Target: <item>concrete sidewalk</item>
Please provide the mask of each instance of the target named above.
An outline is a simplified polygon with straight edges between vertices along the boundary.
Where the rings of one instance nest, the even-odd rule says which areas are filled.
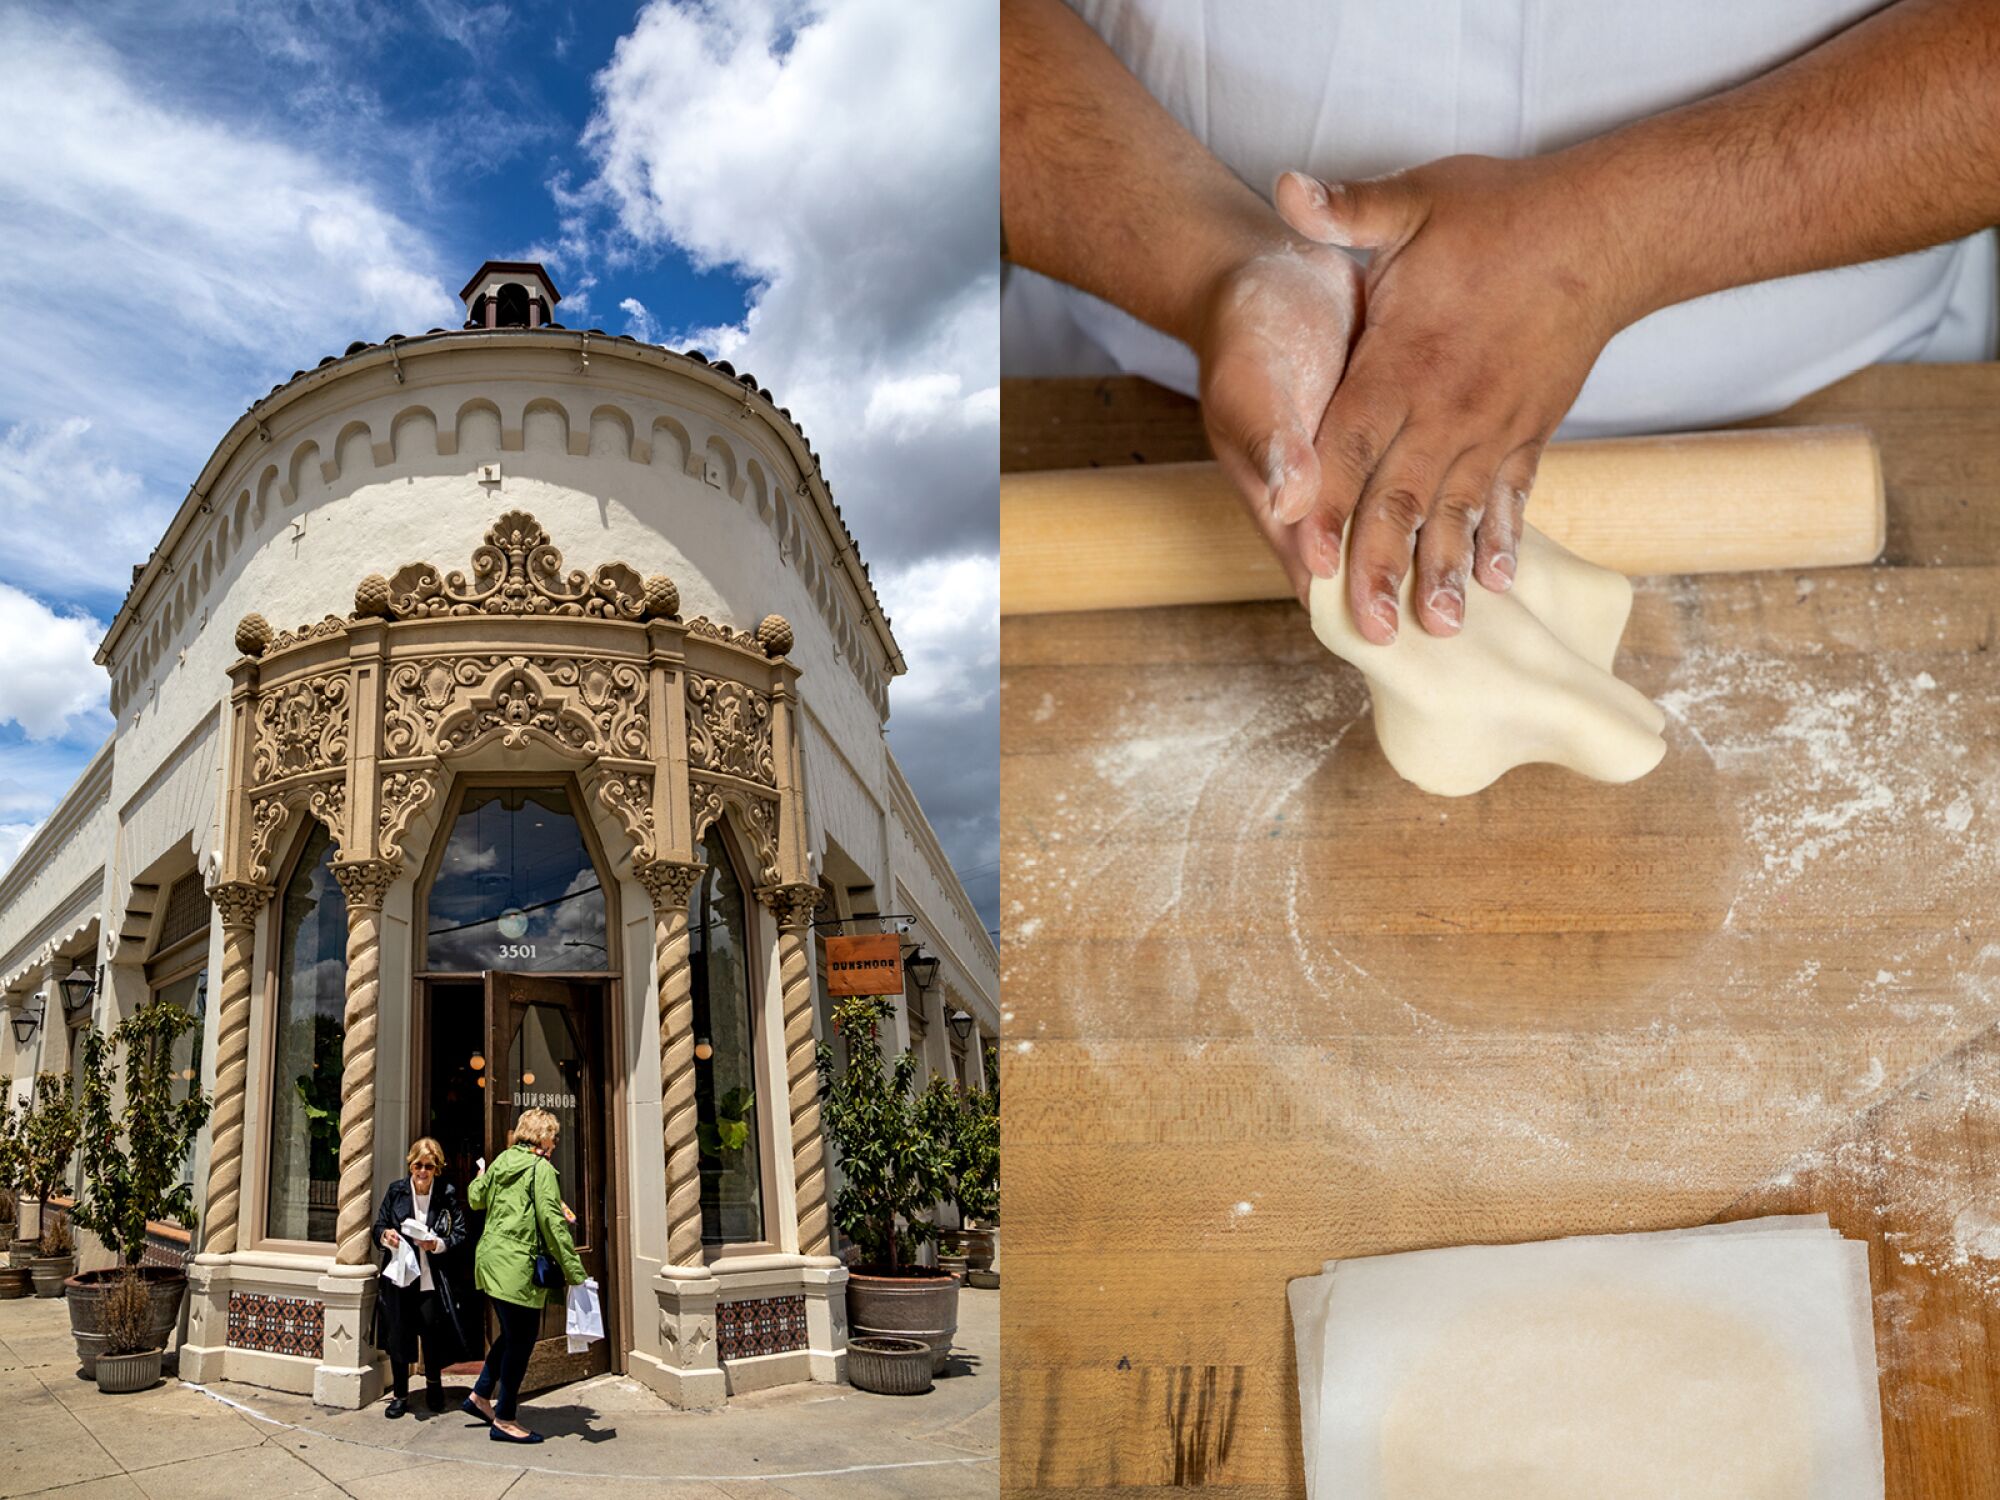
[[[910,1398],[872,1396],[847,1387],[799,1386],[743,1396],[718,1413],[676,1412],[635,1381],[612,1375],[545,1393],[522,1406],[523,1420],[549,1440],[531,1449],[491,1443],[484,1428],[454,1410],[434,1416],[418,1408],[400,1421],[385,1421],[381,1402],[357,1413],[322,1409],[303,1398],[228,1383],[200,1389],[169,1378],[148,1393],[110,1397],[79,1376],[64,1303],[31,1299],[0,1302],[0,1496],[58,1496],[80,1500],[276,1500],[280,1497],[380,1497],[384,1500],[534,1500],[587,1495],[594,1500],[751,1500],[998,1496],[999,1292],[963,1290],[954,1357],[931,1394]]]

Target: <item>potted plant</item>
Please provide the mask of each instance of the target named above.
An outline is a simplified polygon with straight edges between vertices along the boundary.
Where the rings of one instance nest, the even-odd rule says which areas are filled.
[[[832,1049],[823,1042],[817,1049],[825,1133],[841,1153],[843,1184],[832,1205],[833,1219],[860,1249],[861,1263],[851,1272],[847,1290],[850,1354],[858,1342],[874,1335],[921,1340],[930,1347],[931,1374],[942,1371],[956,1326],[958,1279],[917,1263],[918,1246],[937,1237],[929,1218],[943,1192],[949,1153],[931,1094],[914,1089],[918,1063],[911,1051],[885,1061],[879,1043],[879,1027],[890,1006],[878,998],[841,1000],[833,1016],[848,1051],[848,1067],[838,1071]],[[865,1360],[859,1369],[851,1362],[848,1377],[860,1386],[871,1368]]]
[[[34,1104],[20,1127],[21,1186],[37,1201],[37,1235],[29,1261],[37,1297],[61,1296],[63,1282],[74,1270],[74,1241],[65,1222],[50,1219],[48,1203],[62,1183],[78,1142],[78,1117],[71,1080],[66,1076],[45,1071],[36,1078]],[[52,1275],[54,1279],[46,1291],[43,1283]]]
[[[999,1107],[997,1094],[991,1091],[964,1091],[944,1085],[952,1096],[951,1128],[952,1144],[945,1195],[958,1209],[960,1228],[951,1235],[965,1268],[966,1285],[997,1285],[997,1275],[991,1271],[996,1231],[989,1223],[997,1216],[999,1204]]]
[[[147,1285],[132,1267],[113,1272],[115,1279],[104,1296],[99,1310],[105,1344],[96,1361],[96,1379],[100,1390],[113,1394],[141,1391],[153,1385],[160,1378],[163,1349],[153,1331],[152,1302]]]
[[[23,1153],[19,1125],[8,1101],[0,1100],[0,1224],[5,1226],[8,1247],[5,1266],[0,1268],[0,1300],[30,1296],[32,1288],[29,1267],[35,1248],[34,1242],[17,1238],[21,1204],[17,1189],[22,1173]]]
[[[34,1295],[39,1298],[56,1298],[63,1295],[66,1281],[74,1274],[76,1264],[75,1241],[68,1223],[64,1218],[50,1218],[44,1213],[45,1225],[41,1234],[36,1255],[30,1264]]]
[[[173,1267],[141,1267],[150,1222],[172,1219],[192,1230],[196,1221],[192,1189],[183,1172],[212,1103],[197,1087],[176,1100],[175,1043],[198,1022],[172,1001],[154,1000],[141,1006],[107,1036],[93,1027],[83,1041],[81,1109],[85,1187],[71,1214],[76,1223],[90,1230],[123,1261],[123,1267],[74,1275],[68,1285],[72,1330],[86,1377],[94,1375],[110,1333],[104,1322],[106,1301],[115,1289],[131,1283],[141,1286],[150,1300],[149,1348],[164,1349],[178,1323],[186,1285],[186,1271]],[[118,1094],[115,1052],[123,1058],[122,1108],[112,1108]]]

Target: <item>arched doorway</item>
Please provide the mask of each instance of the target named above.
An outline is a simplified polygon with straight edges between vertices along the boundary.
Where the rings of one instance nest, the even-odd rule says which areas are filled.
[[[612,944],[614,891],[573,783],[465,778],[454,791],[419,889],[414,1057],[416,1121],[445,1148],[448,1181],[463,1187],[505,1147],[514,1120],[529,1107],[549,1110],[562,1125],[555,1163],[580,1257],[598,1285],[608,1318],[615,1305],[615,1167],[612,1052],[616,967]],[[595,1341],[578,1355],[567,1352],[563,1298],[557,1293],[547,1307],[525,1388],[536,1390],[610,1369],[613,1338]],[[470,1286],[470,1238],[463,1281]]]

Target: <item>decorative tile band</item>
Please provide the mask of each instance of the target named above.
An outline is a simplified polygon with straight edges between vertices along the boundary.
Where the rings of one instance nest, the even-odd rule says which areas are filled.
[[[227,1343],[232,1348],[319,1359],[323,1357],[324,1304],[317,1300],[231,1290],[228,1303]]]
[[[726,1360],[799,1350],[809,1346],[804,1294],[793,1295],[720,1302],[717,1307],[718,1354]]]

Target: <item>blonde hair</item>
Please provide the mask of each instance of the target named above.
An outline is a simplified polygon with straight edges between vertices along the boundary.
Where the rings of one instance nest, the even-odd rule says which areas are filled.
[[[519,1115],[509,1137],[511,1145],[525,1143],[538,1147],[546,1147],[554,1143],[559,1133],[560,1123],[553,1114],[543,1109],[531,1108]]]
[[[421,1162],[427,1161],[436,1171],[442,1171],[445,1165],[445,1155],[439,1142],[434,1138],[426,1136],[413,1141],[406,1155],[406,1170],[412,1169]]]

